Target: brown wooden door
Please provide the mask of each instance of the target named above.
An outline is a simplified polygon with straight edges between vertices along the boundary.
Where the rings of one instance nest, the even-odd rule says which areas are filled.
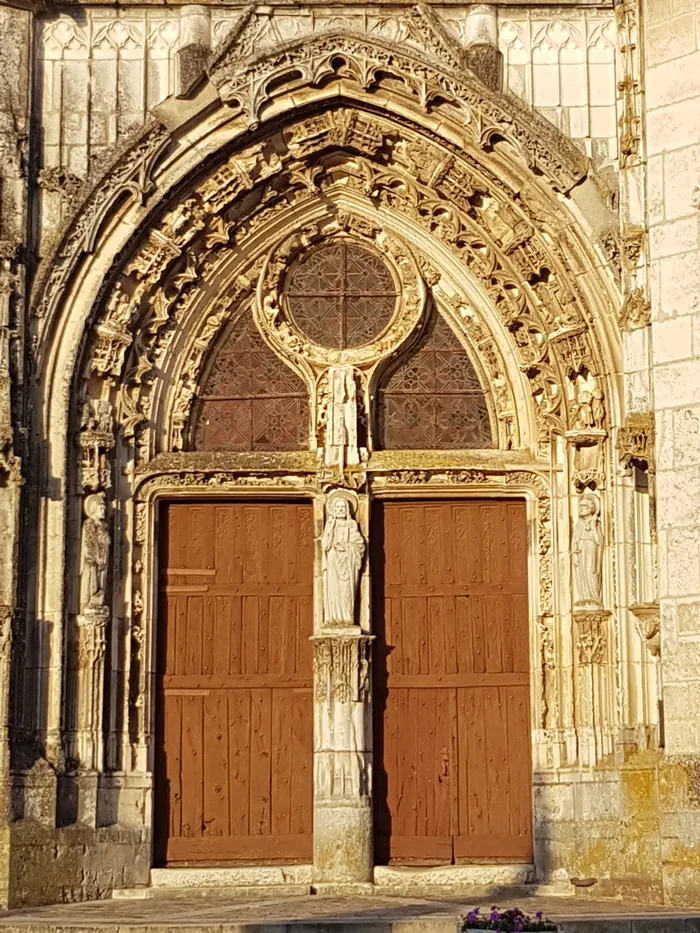
[[[312,633],[313,531],[311,505],[291,503],[179,503],[166,506],[162,516],[160,601],[157,652],[156,862],[309,861],[312,855],[312,661],[309,637]]]
[[[482,859],[531,860],[532,854],[526,515],[523,501],[390,501],[378,506],[372,516],[374,615],[377,644],[374,669],[375,751],[375,834],[377,861],[438,863]]]

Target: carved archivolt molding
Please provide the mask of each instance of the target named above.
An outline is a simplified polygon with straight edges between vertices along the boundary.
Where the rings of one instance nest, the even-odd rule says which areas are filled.
[[[284,133],[289,152],[304,139],[306,174],[293,159],[283,171],[284,157],[263,158],[259,146],[231,159],[202,184],[189,199],[164,217],[160,233],[153,230],[142,251],[131,260],[121,287],[107,305],[107,316],[98,324],[96,346],[91,365],[93,372],[114,378],[126,355],[129,336],[139,324],[139,341],[133,344],[121,382],[128,376],[134,387],[122,391],[120,419],[132,428],[152,417],[147,399],[151,391],[150,371],[164,358],[178,328],[178,320],[209,301],[204,331],[194,335],[171,414],[171,446],[181,448],[183,431],[205,350],[234,310],[234,302],[221,286],[213,294],[207,284],[233,256],[246,253],[249,272],[236,278],[236,295],[243,297],[266,259],[261,253],[251,262],[248,241],[289,211],[290,199],[297,205],[315,204],[320,193],[328,197],[335,188],[356,191],[368,200],[368,207],[398,211],[444,243],[481,283],[498,310],[526,374],[544,431],[561,430],[578,409],[575,379],[600,370],[589,342],[575,285],[567,297],[567,274],[551,278],[558,261],[537,245],[533,228],[501,201],[499,190],[484,198],[485,181],[470,172],[458,191],[453,188],[459,163],[425,141],[393,145],[393,170],[364,157],[324,158],[328,126],[326,113]],[[232,210],[243,195],[258,188],[263,201],[254,201],[248,218],[239,216],[234,243]],[[335,234],[352,227],[371,231],[372,224],[341,210],[334,217]],[[438,284],[441,275],[423,258],[420,277],[411,270],[420,297],[424,278]],[[345,139],[358,123],[346,120],[342,124]],[[493,370],[494,355],[487,350],[486,370]],[[323,223],[313,236],[333,234]],[[296,364],[308,355],[308,347],[296,354]],[[502,433],[505,444],[513,429],[504,425]],[[437,192],[419,180],[430,176]],[[224,213],[208,215],[212,203]],[[449,204],[448,195],[459,199],[461,204]],[[495,380],[494,388],[502,387],[502,379]],[[409,296],[413,285],[404,281]]]
[[[406,43],[400,46],[375,37],[335,30],[319,33],[243,59],[237,51],[241,36],[235,35],[210,69],[209,76],[223,100],[236,111],[243,113],[252,124],[260,123],[267,109],[279,98],[293,93],[301,87],[336,80],[356,84],[362,91],[371,92],[386,86],[398,97],[408,98],[428,113],[437,105],[441,113],[465,128],[473,145],[489,147],[494,137],[504,138],[513,145],[528,165],[537,166],[557,189],[567,191],[585,172],[585,162],[571,142],[560,135],[551,124],[525,111],[517,101],[492,92],[461,64],[463,59],[427,8],[418,6],[413,13],[419,18],[422,35],[431,38],[428,50],[414,50]]]

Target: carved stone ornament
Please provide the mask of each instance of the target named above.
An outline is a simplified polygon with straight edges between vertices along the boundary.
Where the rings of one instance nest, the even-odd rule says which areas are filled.
[[[624,425],[620,428],[618,436],[618,451],[622,462],[626,467],[637,466],[642,469],[648,469],[650,473],[655,471],[655,417],[653,412],[629,414]]]
[[[367,702],[370,685],[370,666],[371,644],[375,636],[348,634],[344,635],[313,636],[312,641],[314,648],[314,694],[316,702],[335,703]]]
[[[639,287],[633,289],[625,295],[619,321],[621,329],[630,331],[647,326],[651,323],[651,304],[646,295],[645,288]]]
[[[658,603],[643,603],[630,606],[630,610],[633,614],[638,631],[651,656],[657,658],[661,655],[660,627],[660,609]]]
[[[83,184],[82,180],[72,173],[61,167],[51,167],[42,169],[39,173],[38,180],[39,187],[48,192],[60,194],[63,199],[69,202],[73,200],[79,192]]]
[[[600,503],[598,497],[590,493],[583,493],[579,499],[579,518],[575,525],[572,544],[572,553],[574,592],[574,608],[602,608],[602,576],[603,538],[600,520]]]
[[[319,456],[325,467],[337,467],[339,474],[344,474],[346,466],[356,466],[367,459],[368,454],[367,449],[361,442],[360,420],[364,417],[362,392],[358,392],[358,382],[362,377],[353,367],[346,364],[339,366],[332,366],[323,374],[317,393],[317,440]]]
[[[641,78],[639,38],[639,0],[622,0],[614,6],[618,33],[618,44],[622,66],[618,89],[620,96],[619,138],[620,142],[620,168],[624,169],[638,162],[640,157],[641,135],[641,95],[642,91]]]
[[[266,109],[280,96],[291,94],[298,88],[323,81],[342,81],[365,90],[370,86],[381,89],[383,79],[387,80],[393,93],[401,92],[427,109],[431,100],[426,93],[427,84],[439,89],[440,95],[450,102],[477,143],[487,147],[493,135],[502,136],[518,150],[527,163],[538,167],[555,187],[567,191],[585,172],[585,160],[571,142],[555,131],[552,125],[528,111],[527,116],[516,102],[490,90],[463,66],[465,52],[456,46],[437,19],[426,6],[417,6],[403,17],[415,19],[414,25],[421,37],[421,49],[405,41],[400,44],[377,37],[338,29],[317,32],[271,49],[241,51],[242,34],[234,34],[210,68],[209,77],[222,99],[254,125],[260,122]]]
[[[538,620],[540,639],[541,665],[542,671],[542,707],[541,728],[546,729],[551,727],[552,722],[556,721],[557,712],[556,665],[553,635],[554,621],[552,617],[540,616]]]
[[[354,517],[357,501],[356,496],[345,490],[338,489],[329,493],[326,502],[326,516],[322,540],[322,565],[324,625],[345,627],[355,625],[355,608],[359,579],[366,546],[365,540]]]
[[[606,611],[574,610],[574,617],[576,628],[576,641],[579,665],[601,664],[605,659],[608,641],[608,629],[610,613]]]
[[[110,489],[112,484],[109,453],[115,446],[112,406],[108,400],[98,399],[88,399],[83,404],[78,442],[81,452],[79,482],[81,490],[87,492]]]
[[[104,607],[106,602],[106,586],[108,570],[110,546],[110,536],[106,519],[107,507],[104,493],[95,493],[86,497],[84,509],[86,517],[83,523],[82,535],[80,591],[81,595],[80,601],[81,613],[86,614]]]

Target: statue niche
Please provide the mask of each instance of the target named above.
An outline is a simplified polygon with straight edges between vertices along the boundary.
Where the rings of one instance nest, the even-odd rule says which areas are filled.
[[[349,626],[355,624],[355,603],[361,568],[365,550],[365,541],[353,514],[353,500],[349,494],[341,489],[329,494],[326,505],[327,515],[322,540],[322,561],[324,624]]]

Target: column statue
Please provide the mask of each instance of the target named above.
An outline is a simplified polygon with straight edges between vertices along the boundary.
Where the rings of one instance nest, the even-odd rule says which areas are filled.
[[[572,552],[573,562],[574,606],[580,608],[602,608],[602,573],[603,539],[599,516],[600,510],[599,500],[592,493],[584,493],[579,499],[579,517],[574,530]]]
[[[110,544],[110,536],[106,520],[106,503],[104,493],[95,493],[86,497],[85,502],[86,517],[83,526],[81,561],[81,593],[80,606],[83,613],[102,608],[105,604],[105,596]]]
[[[355,602],[361,567],[365,549],[365,541],[353,515],[351,497],[341,489],[329,494],[327,501],[327,515],[322,539],[323,555],[323,588],[324,622],[328,624],[354,625],[355,621]]]

